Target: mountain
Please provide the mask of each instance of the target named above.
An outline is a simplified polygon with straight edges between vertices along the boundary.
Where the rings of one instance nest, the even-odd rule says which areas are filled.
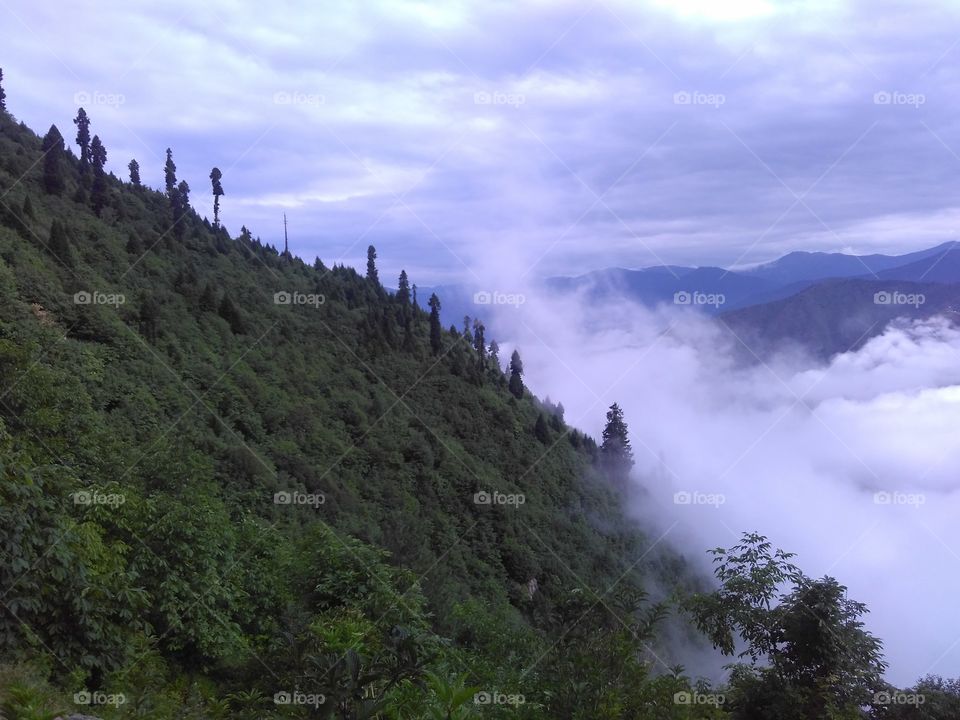
[[[164,193],[83,166],[52,127],[43,140],[0,110],[0,709],[4,718],[51,717],[77,704],[111,718],[316,717],[473,717],[473,696],[485,692],[509,713],[525,694],[524,717],[569,717],[574,708],[623,707],[631,717],[650,717],[694,686],[680,674],[656,676],[650,658],[662,642],[650,629],[664,619],[666,594],[699,582],[684,560],[625,516],[621,488],[599,467],[596,442],[565,423],[558,408],[510,389],[499,364],[456,332],[441,331],[432,342],[429,315],[349,268],[304,264],[243,231],[235,237],[190,210],[184,186]],[[122,709],[87,707],[98,698],[123,698]]]
[[[955,241],[949,241],[935,247],[897,256],[874,254],[860,256],[840,253],[808,252],[799,251],[790,253],[774,261],[740,271],[747,275],[767,280],[779,285],[832,278],[871,276],[893,268],[940,255],[945,251],[958,245]]]
[[[960,284],[854,279],[837,279],[821,282],[784,299],[723,313],[718,318],[743,344],[745,357],[761,359],[776,351],[792,347],[802,349],[822,359],[861,347],[866,341],[882,332],[895,319],[923,319],[940,313],[954,318],[960,308]]]
[[[705,302],[699,307],[712,315],[787,298],[821,281],[834,278],[852,278],[914,281],[919,282],[960,282],[960,243],[950,241],[932,248],[896,256],[878,254],[857,256],[839,253],[793,252],[773,262],[745,269],[727,270],[714,267],[697,268],[674,266],[654,267],[635,270],[612,268],[596,271],[579,276],[550,278],[545,282],[548,289],[561,293],[584,292],[594,301],[607,301],[625,298],[651,306],[696,297],[694,293],[724,300],[717,303]]]
[[[671,266],[633,270],[614,268],[592,272],[581,276],[549,278],[545,284],[549,291],[564,293],[583,292],[593,301],[617,300],[624,297],[650,306],[662,303],[669,303],[697,305],[706,312],[715,313],[724,308],[739,307],[776,290],[776,286],[768,281],[715,267],[694,268]]]

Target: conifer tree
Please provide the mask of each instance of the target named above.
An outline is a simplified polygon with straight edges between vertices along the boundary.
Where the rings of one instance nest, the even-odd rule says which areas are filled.
[[[511,356],[510,367],[510,377],[508,387],[510,391],[517,399],[521,399],[524,394],[524,386],[522,378],[523,370],[522,362],[518,351],[514,350]]]
[[[55,219],[52,224],[47,248],[51,255],[64,265],[71,267],[75,264],[74,252],[67,229],[60,220]]]
[[[499,351],[499,344],[495,340],[491,340],[489,347],[489,356],[493,363],[496,370],[502,372],[502,368],[500,364]]]
[[[377,254],[374,245],[369,245],[367,252],[367,265],[366,276],[368,280],[379,285],[378,271],[376,267],[376,262]]]
[[[602,466],[613,480],[625,481],[634,464],[633,454],[629,439],[627,425],[624,420],[623,412],[617,403],[613,403],[606,414],[606,424],[602,435],[603,441],[600,448],[600,457]]]
[[[536,438],[541,442],[547,444],[550,439],[550,435],[546,421],[543,412],[539,413],[535,424],[534,433]]]
[[[128,164],[130,176],[130,181],[134,188],[138,189],[142,188],[139,163],[134,158]]]
[[[89,161],[92,167],[94,179],[91,194],[92,206],[98,217],[107,203],[107,184],[104,167],[107,157],[106,150],[98,136],[94,135],[89,147]]]
[[[417,285],[414,283],[412,286],[412,304],[415,309],[419,309],[417,298]]]
[[[399,277],[398,291],[396,297],[398,302],[405,307],[410,304],[410,288],[407,274],[405,270],[402,270]]]
[[[42,142],[41,149],[43,153],[43,185],[47,193],[55,195],[62,194],[66,188],[66,182],[63,168],[64,140],[56,125],[51,125]]]
[[[219,198],[225,194],[221,184],[222,172],[215,166],[210,173],[210,177],[212,184],[212,191],[214,198],[214,226],[219,229]]]
[[[182,239],[185,229],[185,222],[183,222],[189,210],[189,195],[190,189],[188,184],[185,180],[181,180],[174,191],[173,200],[173,210],[174,230],[177,237]]]
[[[442,348],[442,330],[439,312],[441,308],[440,300],[434,292],[430,297],[429,301],[430,313],[430,342],[433,355],[439,355]]]
[[[80,166],[81,174],[86,174],[90,168],[91,158],[91,150],[90,121],[83,107],[80,107],[76,117],[73,121],[77,128],[76,142],[80,149]]]
[[[475,318],[473,324],[473,341],[474,347],[478,355],[478,368],[483,369],[486,363],[486,347],[484,333],[485,327],[479,319]]]
[[[172,205],[174,201],[174,197],[177,183],[176,172],[176,166],[172,158],[172,150],[169,148],[166,149],[165,176],[165,185],[166,193]]]
[[[5,92],[2,86],[3,74],[2,68],[0,68],[0,112],[6,112],[6,106],[5,102],[6,96]]]

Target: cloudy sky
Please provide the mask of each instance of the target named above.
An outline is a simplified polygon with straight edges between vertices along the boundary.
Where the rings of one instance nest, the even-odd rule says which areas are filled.
[[[424,285],[467,274],[479,255],[504,242],[523,247],[524,270],[537,277],[617,265],[754,263],[797,249],[904,252],[954,237],[960,157],[960,129],[950,103],[960,76],[960,5],[953,2],[710,0],[414,2],[281,2],[245,7],[225,2],[82,2],[68,5],[2,0],[2,64],[11,112],[41,132],[54,120],[69,139],[78,100],[84,104],[108,148],[110,168],[124,177],[130,157],[139,159],[145,183],[161,185],[164,148],[169,146],[201,212],[210,212],[208,171],[216,164],[224,171],[224,220],[234,232],[244,223],[269,242],[280,238],[284,210],[290,217],[295,252],[306,258],[359,263],[369,242],[376,245],[388,272],[404,266]]]

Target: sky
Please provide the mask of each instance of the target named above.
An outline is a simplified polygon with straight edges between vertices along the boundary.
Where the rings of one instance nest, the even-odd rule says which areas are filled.
[[[273,2],[268,4],[98,1],[66,4],[0,0],[0,59],[10,112],[41,133],[54,121],[69,141],[76,134],[71,120],[82,103],[108,150],[108,168],[126,178],[129,159],[137,158],[145,184],[161,187],[164,150],[172,147],[180,178],[188,180],[197,211],[212,217],[209,169],[223,170],[222,221],[236,234],[244,223],[266,242],[282,243],[283,212],[289,217],[292,250],[303,258],[362,266],[367,245],[376,245],[384,278],[406,267],[413,281],[427,287],[461,280],[506,247],[521,276],[572,275],[603,267],[675,264],[736,266],[767,261],[794,250],[903,253],[954,238],[958,210],[954,180],[960,175],[960,127],[951,102],[960,81],[960,3],[943,1],[643,0],[523,0],[472,2]]]

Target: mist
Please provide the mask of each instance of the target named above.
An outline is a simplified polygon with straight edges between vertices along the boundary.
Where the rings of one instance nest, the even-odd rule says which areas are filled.
[[[616,401],[624,408],[636,460],[633,480],[643,491],[631,511],[646,524],[666,533],[662,539],[710,572],[709,548],[734,545],[742,532],[755,530],[769,537],[773,545],[798,554],[795,561],[809,577],[833,576],[848,587],[851,598],[868,604],[867,628],[883,640],[890,682],[904,686],[926,673],[960,676],[960,623],[954,610],[960,579],[951,569],[960,557],[960,533],[955,520],[960,512],[960,451],[955,420],[960,412],[960,333],[945,318],[895,323],[858,350],[835,356],[826,364],[792,351],[764,361],[744,362],[744,344],[721,324],[688,309],[668,306],[651,309],[626,303],[600,307],[579,297],[555,297],[531,287],[522,293],[523,302],[478,311],[507,353],[517,346],[524,362],[526,383],[536,394],[564,404],[567,422],[599,439],[608,406]]]

